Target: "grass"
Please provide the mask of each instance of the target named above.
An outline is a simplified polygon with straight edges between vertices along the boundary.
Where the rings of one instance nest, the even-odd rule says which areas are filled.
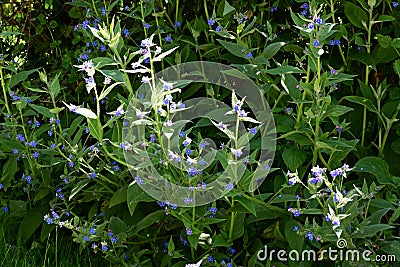
[[[0,221],[0,266],[15,266],[19,267],[26,266],[53,266],[51,267],[83,266],[87,267],[92,266],[113,266],[99,255],[92,253],[89,248],[80,253],[79,250],[79,245],[73,242],[72,239],[67,239],[57,235],[57,247],[53,237],[43,243],[35,241],[31,241],[26,245],[18,244],[18,240],[15,238],[17,234],[15,229],[6,229],[4,224]]]

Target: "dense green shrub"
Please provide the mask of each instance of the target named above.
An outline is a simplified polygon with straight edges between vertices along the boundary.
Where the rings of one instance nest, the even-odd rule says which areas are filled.
[[[65,4],[55,1],[22,6],[3,3],[0,68],[2,93],[1,102],[0,153],[1,170],[0,187],[1,221],[10,233],[5,243],[27,247],[31,244],[53,243],[58,236],[79,244],[79,252],[85,250],[104,256],[111,264],[134,266],[183,266],[196,263],[208,266],[318,266],[319,262],[256,258],[265,245],[269,250],[292,249],[321,251],[346,245],[347,249],[371,252],[370,259],[385,255],[394,255],[399,261],[398,218],[400,214],[398,164],[400,158],[398,113],[400,109],[399,9],[397,2],[379,1],[312,1],[308,3],[289,1],[264,2],[254,1],[136,1],[132,3],[117,1],[73,1]],[[159,174],[147,172],[151,165],[172,184],[177,184],[195,192],[214,187],[216,179],[226,172],[228,178],[221,185],[224,196],[200,206],[190,197],[171,200],[161,197],[156,200],[141,189]],[[169,121],[176,113],[192,107],[181,104],[200,97],[228,105],[223,113],[211,111],[190,122],[183,120],[173,126]],[[274,123],[254,112],[245,87],[233,93],[227,84],[233,79],[257,85],[271,108]],[[183,78],[213,70],[209,62],[226,64],[235,69],[221,69],[221,80],[212,84],[205,82],[192,83]],[[169,67],[201,60],[199,72],[180,73],[174,81],[163,80]],[[342,266],[365,266],[371,263],[330,259],[322,253],[324,264]],[[274,140],[269,160],[260,159],[265,135]],[[250,190],[255,174],[264,181],[256,190]],[[138,133],[131,137],[125,132],[139,124]],[[170,140],[172,134],[179,144],[175,147]],[[203,153],[214,152],[214,158],[207,158]],[[387,260],[375,265],[397,264]],[[127,161],[127,154],[133,156],[133,162]],[[201,108],[201,101],[191,104]]]

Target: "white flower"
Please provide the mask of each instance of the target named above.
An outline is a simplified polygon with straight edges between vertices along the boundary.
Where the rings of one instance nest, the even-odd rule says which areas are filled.
[[[344,218],[348,217],[351,214],[340,214],[336,215],[334,211],[331,207],[332,206],[328,205],[329,211],[329,212],[326,216],[327,220],[330,220],[332,222],[333,226],[333,230],[340,226],[340,221]]]
[[[166,81],[161,80],[163,84],[163,88],[165,91],[172,90],[173,88],[174,83],[164,82]]]
[[[105,76],[104,83],[103,81],[104,85],[107,85],[111,83],[111,78],[107,76]]]
[[[158,54],[162,52],[162,48],[159,46],[157,46],[155,52],[155,54]]]
[[[74,67],[76,67],[81,71],[85,71],[88,75],[89,76],[93,76],[95,72],[94,65],[92,61],[93,60],[88,60],[90,61],[86,61],[81,65],[74,65]]]
[[[203,260],[200,260],[198,263],[188,264],[185,265],[185,267],[200,267]]]
[[[166,127],[171,126],[172,126],[172,121],[171,120],[167,120],[164,124],[164,126],[168,126]]]
[[[89,94],[91,90],[96,87],[96,84],[93,77],[91,75],[89,78],[85,78],[86,84],[86,88],[88,92]]]
[[[199,237],[199,243],[201,244],[205,244],[207,243],[211,245],[212,244],[212,240],[210,235],[205,233],[201,233],[201,235]]]
[[[142,83],[149,83],[151,80],[152,79],[146,76],[143,76],[142,79]]]
[[[344,197],[342,193],[336,188],[336,193],[334,195],[334,202],[338,203],[337,208],[339,208],[343,207],[349,202],[353,200],[352,198]]]
[[[186,161],[188,165],[196,165],[197,163],[197,159],[193,159],[188,156],[187,161]]]

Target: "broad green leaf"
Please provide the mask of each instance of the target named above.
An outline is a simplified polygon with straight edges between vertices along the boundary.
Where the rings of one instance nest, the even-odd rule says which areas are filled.
[[[32,209],[27,212],[19,226],[18,236],[23,243],[25,243],[32,235],[36,230],[43,222],[43,215],[39,209]]]
[[[166,218],[164,210],[158,210],[156,211],[151,213],[145,217],[137,223],[135,228],[133,229],[132,234],[134,235],[138,233],[142,230],[149,227],[155,223],[159,222],[161,220]]]
[[[378,233],[379,232],[393,228],[395,227],[385,224],[373,224],[375,225],[370,225],[360,228],[359,233],[355,234],[356,237],[360,237],[363,238],[367,237],[371,237]]]
[[[32,70],[24,71],[20,72],[13,75],[12,75],[7,84],[7,89],[9,90],[22,81],[26,80],[30,74],[34,73],[35,72],[41,68],[37,68]]]
[[[292,148],[286,149],[282,152],[282,157],[286,166],[287,166],[289,170],[294,171],[304,163],[307,158],[307,154],[303,151],[293,147]]]
[[[121,71],[117,70],[99,70],[102,74],[109,77],[115,81],[120,83],[124,83],[125,82],[123,73]]]
[[[262,54],[266,59],[271,59],[280,49],[280,48],[286,44],[285,42],[274,42],[276,43],[269,44],[264,50]]]
[[[296,225],[298,228],[299,224],[297,221],[291,220],[286,223],[284,233],[285,231],[285,236],[288,242],[290,248],[295,250],[298,251],[302,251],[304,240],[304,238],[300,235],[297,234],[293,229]]]
[[[224,5],[223,16],[225,16],[230,13],[234,11],[235,10],[236,10],[235,8],[228,3],[229,2],[225,0]]]
[[[369,156],[370,157],[365,157],[359,160],[355,165],[355,171],[360,172],[364,172],[372,174],[375,176],[380,184],[387,184],[391,183],[390,177],[389,168],[388,164],[382,159],[377,157]]]
[[[127,190],[128,186],[126,184],[125,186],[121,188],[117,191],[114,194],[111,199],[109,204],[109,208],[110,208],[123,202],[127,201]]]
[[[343,1],[344,11],[347,17],[353,25],[359,28],[365,29],[365,26],[368,20],[368,16],[364,10],[355,4],[348,1],[345,1],[344,3]]]
[[[400,78],[400,59],[398,59],[394,61],[393,66],[395,72]]]
[[[92,61],[95,67],[100,69],[101,68],[105,66],[114,65],[115,65],[119,64],[112,59],[108,57],[95,57],[97,58],[93,58]]]
[[[14,156],[10,156],[3,166],[3,171],[0,180],[3,184],[4,187],[8,187],[10,186],[15,174],[18,170],[17,158]]]
[[[265,72],[270,74],[273,75],[279,75],[291,73],[303,73],[304,71],[299,68],[287,65],[283,65],[273,69],[266,70]]]
[[[256,214],[255,203],[248,199],[243,197],[239,197],[235,199],[249,212],[256,216]]]
[[[102,138],[103,134],[103,130],[101,126],[97,120],[89,118],[87,118],[88,125],[90,132],[91,135],[95,138],[100,141]]]
[[[52,80],[50,84],[50,91],[53,95],[55,98],[59,93],[61,88],[59,82],[59,77],[61,73],[58,73]]]
[[[54,115],[50,110],[50,109],[43,106],[41,106],[33,104],[29,104],[29,106],[33,108],[34,110],[43,115],[46,117],[50,118],[54,117]]]
[[[244,48],[244,47],[236,43],[228,42],[218,39],[218,42],[232,54],[238,57],[246,58],[246,54],[243,52]]]
[[[120,218],[113,216],[112,216],[110,220],[109,227],[111,231],[115,234],[124,233],[126,232],[127,228],[126,224]]]

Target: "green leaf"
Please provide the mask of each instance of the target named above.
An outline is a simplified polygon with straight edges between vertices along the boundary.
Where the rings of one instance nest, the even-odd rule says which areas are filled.
[[[218,39],[218,42],[232,54],[238,57],[246,58],[245,53],[244,53],[241,51],[245,48],[244,47],[238,44],[234,43],[228,42]]]
[[[303,73],[304,71],[299,68],[287,65],[283,65],[273,69],[266,70],[265,72],[270,74],[273,75],[279,75],[291,73]]]
[[[264,50],[262,54],[266,59],[271,59],[280,49],[280,48],[286,44],[285,42],[274,42],[276,43],[269,44]]]
[[[366,24],[368,20],[368,16],[364,10],[358,6],[350,2],[346,1],[347,2],[343,2],[344,10],[345,13],[347,17],[353,25],[359,28],[365,29],[364,23],[365,24]]]
[[[213,245],[216,247],[227,247],[232,246],[232,242],[227,241],[227,239],[226,239],[220,234],[218,234],[214,239]]]
[[[109,204],[109,208],[110,208],[123,202],[127,201],[127,191],[128,185],[125,185],[125,186],[121,188],[117,191],[114,194],[111,199]]]
[[[329,117],[334,116],[332,117],[337,117],[347,113],[354,110],[351,108],[346,106],[338,105],[330,105],[324,114],[322,118]]]
[[[36,111],[46,117],[50,118],[54,117],[54,115],[50,110],[50,109],[43,106],[39,106],[34,104],[29,104],[29,106],[33,108]]]
[[[59,82],[59,77],[61,73],[58,73],[52,80],[50,84],[50,91],[53,95],[55,98],[59,93],[61,88]]]
[[[358,234],[355,234],[355,236],[360,237],[371,237],[375,235],[379,232],[393,228],[395,227],[385,224],[373,224],[375,225],[370,225],[360,228],[360,230]]]
[[[32,209],[27,212],[22,221],[19,227],[18,236],[24,244],[29,239],[36,230],[43,222],[43,214],[37,209]]]
[[[112,59],[108,57],[95,57],[97,58],[93,58],[92,61],[95,67],[100,69],[101,68],[105,66],[113,65],[117,65],[117,62],[116,62]]]
[[[293,147],[292,148],[286,149],[283,151],[282,156],[283,159],[285,164],[288,168],[289,170],[294,171],[304,163],[307,158],[306,152],[305,154],[304,151],[303,151]]]
[[[80,181],[71,191],[71,193],[69,197],[69,201],[70,200],[78,193],[88,184],[89,184],[89,179],[87,179]]]
[[[22,81],[26,80],[30,74],[34,73],[35,72],[41,68],[37,68],[32,70],[24,71],[20,72],[13,75],[12,75],[7,84],[7,89],[9,90]]]
[[[125,82],[123,73],[121,71],[117,70],[99,70],[102,74],[109,77],[115,81],[118,82],[123,83]]]
[[[90,130],[90,134],[99,141],[102,139],[103,134],[103,130],[99,122],[95,119],[93,119],[87,118],[89,130]]]
[[[359,160],[355,165],[355,171],[360,172],[364,172],[372,174],[375,176],[380,184],[387,184],[391,183],[389,169],[387,162],[382,159],[377,157],[369,156],[370,157],[365,157]]]
[[[393,66],[395,72],[400,78],[400,59],[398,59],[394,61]]]
[[[396,19],[392,16],[388,15],[379,15],[379,16],[376,21],[373,22],[382,22],[389,21],[393,21]]]
[[[294,131],[287,133],[280,136],[279,139],[285,138],[288,140],[293,141],[301,145],[311,145],[313,144],[313,140],[311,138],[306,132],[298,131]]]
[[[223,16],[225,16],[230,13],[236,10],[235,8],[228,3],[229,2],[225,0],[224,5]]]
[[[296,225],[298,228],[299,224],[297,221],[291,220],[286,223],[284,232],[285,234],[286,239],[288,242],[290,248],[297,251],[302,251],[304,240],[304,238],[300,235],[297,234],[293,229]]]
[[[251,213],[255,216],[256,216],[256,211],[254,202],[248,199],[243,197],[238,197],[240,198],[236,198],[236,202],[237,200],[247,211]]]
[[[133,229],[132,234],[135,235],[141,231],[142,230],[149,227],[153,224],[156,223],[162,219],[165,219],[165,211],[163,210],[158,210],[148,215],[137,223],[135,228]]]
[[[10,186],[15,174],[18,170],[17,158],[14,156],[10,156],[7,161],[3,166],[3,171],[0,181],[2,181],[4,187],[6,187],[6,188]]]
[[[115,234],[124,233],[126,232],[127,228],[126,224],[119,218],[114,216],[112,216],[110,220],[109,227],[111,231]]]

